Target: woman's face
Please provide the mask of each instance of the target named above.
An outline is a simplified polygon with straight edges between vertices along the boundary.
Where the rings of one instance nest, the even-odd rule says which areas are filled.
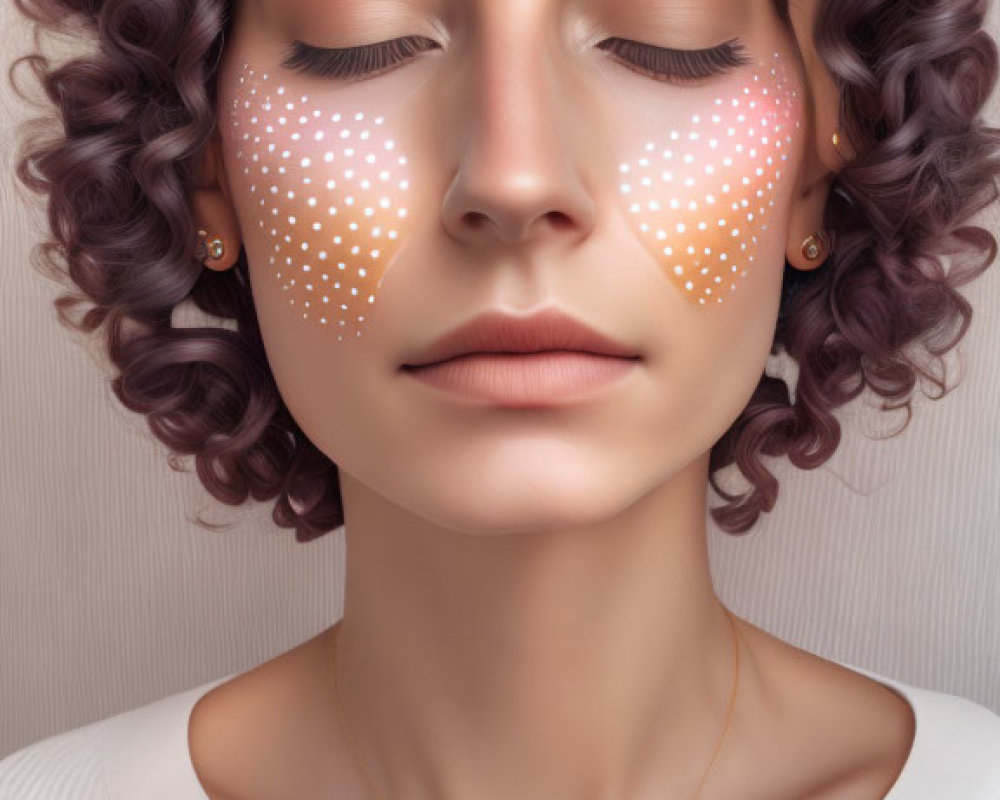
[[[803,75],[793,36],[775,16],[770,0],[533,0],[521,2],[425,0],[251,0],[241,3],[220,67],[218,110],[224,166],[250,269],[253,295],[271,368],[286,404],[306,434],[339,468],[394,503],[437,523],[472,533],[524,530],[611,515],[686,467],[706,466],[707,452],[742,411],[761,375],[776,322],[788,228],[805,141]],[[400,369],[443,333],[489,310],[521,315],[551,306],[577,318],[641,355],[612,381],[572,398],[521,406],[481,401],[431,385]],[[368,45],[402,37],[404,49],[360,52],[353,61],[307,50]],[[699,56],[660,59],[656,48],[712,51]]]

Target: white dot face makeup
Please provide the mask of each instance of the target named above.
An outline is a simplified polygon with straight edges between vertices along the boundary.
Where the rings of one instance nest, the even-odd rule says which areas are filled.
[[[652,108],[646,97],[641,112],[629,114],[639,125],[639,141],[630,145],[630,154],[618,164],[618,195],[630,226],[685,298],[702,306],[721,303],[755,267],[762,232],[766,230],[779,185],[787,178],[787,166],[796,129],[800,128],[798,93],[789,83],[783,63],[775,52],[770,65],[759,64],[749,77],[713,98],[708,106],[694,94],[673,94],[661,108]]]
[[[336,330],[338,339],[360,336],[379,284],[404,238],[410,216],[410,162],[384,124],[386,118],[356,109],[332,109],[301,94],[296,95],[264,73],[243,64],[238,76],[238,86],[231,103],[231,123],[237,145],[236,155],[255,216],[251,223],[267,237],[269,270],[301,317]]]
[[[715,306],[733,294],[758,265],[762,235],[786,208],[789,173],[801,125],[799,92],[776,51],[764,61],[698,88],[668,86],[644,78],[631,84],[617,72],[605,94],[615,115],[609,163],[586,167],[604,171],[615,191],[610,201],[681,297],[697,307]],[[413,226],[411,164],[398,135],[408,123],[361,107],[340,107],[328,97],[314,97],[293,91],[263,71],[243,63],[230,103],[231,131],[239,172],[239,190],[250,216],[242,222],[256,234],[259,258],[301,319],[336,332],[337,340],[360,337],[372,314],[384,277]],[[418,206],[431,210],[440,207],[441,197],[422,197]]]

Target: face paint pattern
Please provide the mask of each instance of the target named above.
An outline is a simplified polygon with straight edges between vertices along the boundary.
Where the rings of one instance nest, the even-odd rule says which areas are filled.
[[[230,115],[237,142],[236,158],[242,165],[257,228],[268,238],[268,264],[294,308],[301,309],[302,318],[336,327],[340,342],[347,336],[359,337],[377,289],[403,239],[409,215],[407,200],[409,187],[408,160],[385,130],[385,118],[356,110],[333,111],[303,95],[294,99],[286,88],[243,63]]]
[[[618,166],[619,196],[626,204],[624,212],[633,229],[685,298],[703,305],[720,302],[737,287],[755,261],[759,245],[758,234],[768,229],[767,210],[773,206],[777,187],[785,175],[783,165],[788,159],[793,130],[800,128],[797,91],[790,86],[784,66],[775,52],[770,69],[762,64],[740,89],[715,99],[708,110],[690,114],[686,129],[670,129],[661,115],[649,114],[650,130],[641,132],[644,139],[640,152]]]
[[[232,126],[257,225],[268,240],[268,265],[302,318],[337,328],[339,340],[360,334],[376,294],[405,234],[410,216],[407,201],[409,186],[408,160],[385,128],[385,118],[356,110],[331,111],[304,95],[295,100],[285,88],[244,62],[231,109]],[[620,198],[633,229],[683,295],[699,304],[718,303],[741,282],[756,258],[767,215],[783,177],[793,130],[800,127],[797,95],[776,52],[769,69],[762,64],[740,89],[714,99],[710,109],[689,115],[688,130],[671,129],[661,114],[642,112],[633,117],[650,121],[632,157],[618,164]]]

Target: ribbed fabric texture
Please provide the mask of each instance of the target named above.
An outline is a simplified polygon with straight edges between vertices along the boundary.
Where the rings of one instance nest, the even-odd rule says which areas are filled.
[[[208,800],[194,770],[188,745],[188,722],[195,703],[212,688],[236,675],[231,673],[207,683],[160,699],[140,707],[37,742],[0,761],[0,800]]]
[[[17,752],[0,762],[0,800],[111,800],[103,774],[103,759],[98,755],[104,752],[110,720],[103,720],[35,743]]]

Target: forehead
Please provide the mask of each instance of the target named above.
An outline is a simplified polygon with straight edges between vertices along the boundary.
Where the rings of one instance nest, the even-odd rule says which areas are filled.
[[[729,22],[748,19],[759,7],[773,0],[566,0],[562,5],[578,8],[591,13],[606,15],[625,21],[643,21],[655,24],[671,24]]]
[[[786,0],[250,0],[253,4],[265,9],[286,10],[297,15],[307,15],[317,20],[321,17],[371,22],[404,20],[408,17],[453,17],[457,12],[484,18],[498,13],[510,17],[538,17],[554,15],[585,14],[630,24],[643,23],[658,25],[721,24],[731,26],[773,8]]]

